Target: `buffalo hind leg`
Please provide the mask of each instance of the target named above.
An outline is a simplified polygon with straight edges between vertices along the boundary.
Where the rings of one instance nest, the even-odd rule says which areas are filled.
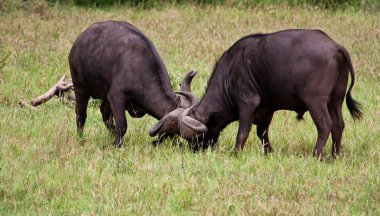
[[[114,146],[117,147],[121,147],[122,143],[121,141],[127,130],[127,124],[125,112],[126,104],[126,100],[124,95],[119,93],[115,94],[112,94],[112,90],[108,95],[108,101],[110,102],[110,106],[115,120],[115,129],[116,137],[114,142]]]
[[[329,113],[327,106],[327,101],[325,100],[313,100],[312,103],[307,105],[308,108],[311,116],[317,128],[318,134],[317,142],[313,151],[313,155],[319,159],[319,160],[323,160],[323,151],[329,135],[331,131],[333,123],[333,121]]]
[[[336,85],[331,96],[329,107],[329,112],[332,118],[333,122],[332,131],[331,130],[332,140],[332,157],[334,158],[339,154],[340,150],[342,134],[345,126],[342,114],[342,104],[343,104],[346,92],[347,81],[348,77],[347,78],[348,74],[345,70],[343,72],[342,70],[338,79],[339,81]]]
[[[103,100],[100,106],[100,109],[102,116],[103,121],[105,125],[111,132],[115,132],[115,129],[114,120],[110,104],[108,101],[109,100]]]
[[[87,114],[87,110],[88,102],[90,97],[89,95],[78,90],[75,91],[76,103],[76,107],[75,112],[76,110],[76,116],[77,132],[80,137],[84,136],[83,135],[83,131],[86,120]]]
[[[258,123],[257,126],[257,135],[260,139],[260,140],[263,145],[264,149],[264,153],[267,154],[273,152],[273,149],[269,140],[268,129],[269,131],[269,126],[271,122],[273,115],[273,113],[270,113],[264,120],[264,121]]]
[[[337,106],[329,108],[329,111],[333,121],[332,132],[331,130],[332,140],[332,155],[334,159],[338,154],[339,154],[340,150],[342,134],[345,126],[342,114],[342,106],[340,105],[341,106]]]

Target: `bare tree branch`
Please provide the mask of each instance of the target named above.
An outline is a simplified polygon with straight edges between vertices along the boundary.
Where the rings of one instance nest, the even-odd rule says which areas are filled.
[[[51,99],[52,97],[57,96],[62,98],[66,92],[73,90],[73,84],[71,80],[66,80],[66,75],[64,75],[58,82],[45,93],[38,97],[33,99],[29,102],[23,100],[19,103],[22,107],[26,107],[35,109],[35,107],[40,105],[45,102]],[[71,95],[67,95],[67,99],[70,100],[75,101],[75,97]]]
[[[33,110],[37,110],[37,108],[31,105],[28,101],[24,100],[21,100],[19,103],[20,106],[24,108],[28,108]]]

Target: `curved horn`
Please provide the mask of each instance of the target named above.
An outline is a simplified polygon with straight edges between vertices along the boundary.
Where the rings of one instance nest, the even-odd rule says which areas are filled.
[[[158,134],[174,134],[178,132],[178,125],[179,117],[184,111],[184,109],[183,108],[179,108],[177,109],[176,109],[166,115],[153,126],[148,132],[151,137],[155,136]]]
[[[181,118],[181,122],[185,124],[188,127],[198,133],[205,133],[209,130],[208,129],[204,124],[193,118],[188,116],[185,116]]]
[[[164,117],[155,124],[148,132],[149,136],[153,137],[157,135],[164,123],[165,122],[166,116]]]
[[[193,77],[197,74],[196,70],[193,70],[188,73],[187,74],[183,80],[181,84],[180,91],[189,92],[191,92],[191,84]]]
[[[176,93],[181,95],[187,98],[190,102],[190,107],[195,105],[198,101],[195,95],[189,92],[188,92],[178,91],[180,92],[176,92]]]

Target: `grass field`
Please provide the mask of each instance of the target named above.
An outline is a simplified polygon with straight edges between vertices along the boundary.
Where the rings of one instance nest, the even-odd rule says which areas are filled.
[[[161,10],[138,10],[125,7],[102,9],[90,9],[56,5],[52,7],[39,6],[31,10],[19,10],[0,15],[0,215],[45,215],[49,214],[82,215],[147,215],[228,215],[380,215],[380,111],[379,107],[380,95],[380,17],[379,13],[356,10],[324,10],[312,7],[260,6],[249,9],[222,7],[201,7],[189,6],[167,7]],[[291,28],[317,28],[323,30],[350,51],[357,78],[352,96],[362,103],[365,116],[362,121],[354,122],[344,105],[344,116],[346,127],[343,135],[341,156],[335,160],[331,160],[331,139],[325,147],[325,162],[318,162],[312,155],[316,137],[316,129],[309,115],[305,114],[305,121],[296,121],[296,114],[283,111],[276,113],[269,132],[275,153],[268,156],[264,155],[254,127],[242,154],[235,156],[230,155],[237,131],[237,123],[232,124],[223,131],[220,144],[217,149],[195,154],[187,149],[180,148],[181,139],[168,140],[155,149],[150,143],[154,140],[146,133],[156,120],[148,116],[138,119],[127,118],[129,126],[122,149],[116,149],[111,146],[113,139],[104,126],[96,103],[91,103],[85,128],[85,141],[80,141],[76,135],[75,116],[73,108],[56,99],[40,106],[37,111],[18,107],[20,99],[30,99],[43,93],[64,74],[70,75],[67,58],[72,44],[81,31],[94,22],[108,19],[129,21],[138,27],[153,41],[164,61],[170,75],[173,87],[177,89],[185,73],[191,69],[197,69],[198,73],[193,83],[194,92],[200,97],[203,93],[214,64],[218,57],[239,38],[250,33],[269,32]]]

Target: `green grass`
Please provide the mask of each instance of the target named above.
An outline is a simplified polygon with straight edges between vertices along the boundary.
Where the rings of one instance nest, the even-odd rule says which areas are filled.
[[[380,122],[379,95],[380,67],[380,15],[374,12],[351,10],[324,10],[312,7],[260,6],[248,9],[225,7],[197,7],[191,6],[167,7],[161,10],[140,10],[124,7],[104,9],[89,9],[58,5],[30,11],[19,10],[0,15],[0,215],[23,214],[41,215],[54,214],[112,215],[116,214],[185,215],[193,214],[208,215],[272,215],[276,214],[295,215],[380,215]],[[202,95],[216,59],[237,40],[246,34],[260,32],[270,32],[290,28],[321,28],[350,51],[357,79],[353,92],[354,97],[362,103],[365,115],[362,121],[353,122],[345,106],[344,111],[346,126],[343,137],[341,156],[334,160],[330,157],[331,141],[326,146],[326,161],[319,162],[311,156],[316,138],[316,128],[307,113],[304,121],[296,122],[294,113],[282,111],[275,114],[269,133],[276,153],[265,156],[253,129],[243,152],[236,157],[230,154],[237,131],[237,123],[232,124],[223,131],[220,144],[216,150],[195,154],[189,150],[180,148],[181,139],[168,140],[155,149],[146,131],[157,121],[149,116],[138,119],[127,118],[129,126],[122,149],[114,149],[111,145],[113,138],[102,123],[100,113],[94,102],[89,108],[84,141],[77,139],[74,109],[63,104],[57,98],[40,106],[37,111],[20,108],[17,103],[22,99],[30,99],[43,93],[64,74],[69,75],[68,54],[72,44],[81,31],[94,22],[109,19],[130,21],[141,29],[154,43],[167,66],[174,88],[177,89],[185,73],[193,68],[200,71],[194,80],[193,90],[198,96]]]

